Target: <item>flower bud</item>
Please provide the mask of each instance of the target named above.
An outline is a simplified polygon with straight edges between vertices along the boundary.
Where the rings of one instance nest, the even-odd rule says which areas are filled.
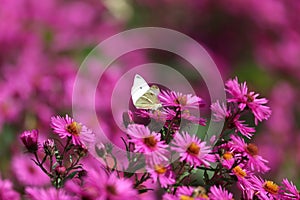
[[[54,155],[55,147],[54,140],[52,139],[48,139],[44,141],[43,145],[44,151],[46,154],[51,156]]]
[[[66,168],[63,166],[57,166],[55,169],[56,174],[60,175],[64,175],[66,172]]]
[[[25,131],[21,134],[20,138],[25,146],[29,152],[33,153],[37,151],[38,149],[38,130],[34,130],[30,131]]]
[[[95,150],[98,156],[102,158],[104,158],[105,157],[107,153],[105,147],[102,143],[99,143],[95,144]]]
[[[75,147],[77,148],[73,150],[78,154],[79,157],[83,157],[87,155],[88,151],[87,147],[86,147],[83,145],[79,146],[79,145]]]

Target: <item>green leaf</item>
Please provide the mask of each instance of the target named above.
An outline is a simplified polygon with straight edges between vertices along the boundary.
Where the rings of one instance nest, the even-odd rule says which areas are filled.
[[[66,177],[64,182],[69,179],[73,179],[75,176],[75,175],[79,173],[79,171],[75,171],[71,173]]]

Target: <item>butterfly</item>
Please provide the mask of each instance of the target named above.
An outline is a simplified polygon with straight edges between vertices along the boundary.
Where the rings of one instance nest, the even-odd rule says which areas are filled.
[[[138,109],[147,109],[156,110],[162,106],[157,96],[160,92],[159,88],[157,85],[153,85],[150,87],[147,83],[140,75],[136,74],[134,78],[134,82],[132,87],[131,90],[131,95],[133,102],[134,106]]]

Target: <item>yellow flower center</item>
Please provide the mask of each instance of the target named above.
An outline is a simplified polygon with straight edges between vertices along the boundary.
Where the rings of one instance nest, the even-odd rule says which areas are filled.
[[[200,198],[209,199],[209,197],[205,194],[201,194],[196,197]]]
[[[229,152],[225,152],[227,153],[224,153],[222,157],[226,160],[229,160],[233,158],[233,154]]]
[[[198,155],[200,151],[200,147],[194,142],[192,142],[189,146],[187,150],[187,152],[194,155]]]
[[[254,144],[251,143],[246,146],[246,150],[251,156],[255,156],[258,155],[258,147]]]
[[[194,200],[194,198],[189,196],[183,195],[181,195],[180,198],[180,200]]]
[[[180,200],[194,200],[196,198],[202,198],[209,199],[207,195],[205,194],[201,194],[196,197],[191,197],[186,195],[182,195],[180,196]]]
[[[167,168],[162,165],[155,165],[154,169],[155,167],[155,172],[159,174],[164,174],[167,170]]]
[[[78,136],[80,134],[81,130],[81,125],[78,123],[74,121],[75,122],[73,122],[66,127],[66,130],[71,134],[75,136]]]
[[[235,175],[243,178],[248,175],[247,174],[240,166],[239,166],[237,166],[233,168],[233,173],[234,171]]]
[[[263,187],[265,190],[266,191],[270,193],[271,194],[277,194],[279,190],[279,186],[272,181],[265,181],[263,185]]]
[[[157,142],[157,141],[154,136],[151,136],[144,138],[144,142],[143,140],[144,144],[145,144],[149,147],[152,148],[156,146]]]

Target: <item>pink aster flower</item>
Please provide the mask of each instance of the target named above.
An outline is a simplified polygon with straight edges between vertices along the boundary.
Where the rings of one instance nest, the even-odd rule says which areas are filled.
[[[287,179],[283,179],[282,184],[284,185],[285,189],[283,192],[283,195],[286,200],[293,200],[300,199],[300,193],[296,187],[293,183],[288,181]]]
[[[50,180],[48,176],[32,161],[30,156],[28,155],[17,155],[13,157],[12,162],[12,166],[13,172],[14,172],[17,179],[21,184],[29,186],[43,186],[50,183]]]
[[[167,117],[166,113],[159,110],[151,110],[147,111],[143,110],[140,110],[141,113],[146,115],[150,117],[152,119],[159,122],[165,122]]]
[[[177,198],[175,199],[184,199],[203,200],[207,200],[208,198],[207,194],[206,196],[206,191],[203,192],[202,190],[203,189],[201,186],[196,188],[194,187],[184,186],[180,186],[182,187],[178,187],[176,193]]]
[[[240,132],[240,133],[248,138],[252,138],[251,137],[255,131],[255,129],[251,127],[248,127],[246,123],[245,125],[244,122],[246,121],[240,120],[239,121],[240,115],[236,115],[231,113],[226,107],[225,103],[221,104],[217,101],[217,102],[212,104],[211,107],[211,109],[213,113],[214,118],[213,120],[217,122],[221,122],[229,118],[231,123],[228,124],[229,128],[235,128],[235,132]]]
[[[218,186],[213,186],[210,188],[209,199],[212,200],[233,200],[233,195],[229,192],[221,187],[222,186],[216,187]]]
[[[138,124],[142,124],[146,126],[151,122],[151,117],[149,113],[150,112],[144,111],[146,110],[137,109],[137,110],[133,112],[129,110],[128,113],[128,120],[127,124],[131,124],[133,123]],[[126,121],[126,117],[125,119],[123,115],[123,117]]]
[[[147,165],[146,168],[147,172],[151,174],[150,175],[152,179],[154,182],[158,182],[159,180],[160,185],[165,188],[169,185],[171,185],[175,183],[175,175],[171,168],[171,166],[165,161],[166,162],[156,163],[158,164],[152,163]]]
[[[201,165],[210,166],[209,162],[214,162],[215,160],[215,156],[208,153],[210,153],[211,152],[210,147],[206,146],[206,142],[201,142],[201,140],[195,135],[192,136],[185,132],[182,135],[178,132],[176,132],[172,143],[173,145],[172,149],[180,153],[180,161],[185,161],[189,163],[193,166],[196,167]]]
[[[57,116],[55,117],[51,117],[51,127],[53,128],[54,132],[58,134],[60,138],[70,137],[72,139],[72,143],[75,145],[83,145],[83,142],[93,142],[94,140],[94,135],[90,129],[80,123],[77,122],[73,119],[67,115],[64,117]]]
[[[255,94],[254,92],[250,92],[248,95],[248,102],[247,104],[250,109],[251,109],[253,114],[254,114],[255,120],[255,124],[257,125],[259,120],[261,123],[261,121],[269,119],[269,116],[270,118],[272,112],[271,111],[270,107],[263,105],[264,103],[265,105],[268,101],[268,100],[264,98],[258,99],[259,94]]]
[[[226,90],[231,96],[232,97],[228,99],[228,102],[234,102],[239,103],[239,108],[242,110],[244,110],[246,106],[247,100],[248,89],[246,83],[246,82],[240,84],[238,83],[238,79],[236,76],[235,79],[229,79],[226,83]]]
[[[168,152],[166,149],[169,145],[166,145],[164,141],[161,141],[161,137],[159,133],[153,132],[150,131],[149,128],[144,126],[144,125],[133,124],[128,126],[127,131],[128,135],[132,138],[128,141],[135,144],[135,152],[142,153],[146,156],[146,160],[150,162],[158,163],[162,161],[167,159],[166,154],[167,156]]]
[[[260,198],[262,200],[269,200],[282,199],[280,198],[279,197],[279,190],[280,190],[279,186],[272,181],[265,180],[265,181],[259,177],[253,176],[251,177],[252,189],[254,190],[254,194]]]
[[[219,122],[223,121],[231,115],[230,111],[228,110],[227,109],[226,105],[223,101],[222,105],[219,101],[216,102],[211,105],[211,108],[214,119],[213,120],[217,122]]]
[[[12,181],[7,180],[4,180],[0,179],[0,199],[3,200],[19,200],[20,198],[19,192],[18,194],[17,192],[13,190],[13,186],[11,182]]]
[[[100,200],[104,200],[108,199],[113,200],[118,200],[129,199],[136,200],[138,199],[138,195],[137,190],[133,189],[133,185],[131,181],[129,179],[117,178],[116,174],[112,174],[108,175],[104,171],[98,170],[97,171],[93,170],[89,170],[88,176],[86,179],[86,183],[84,187],[82,192],[85,193],[89,193],[90,199]],[[84,195],[87,196],[87,194]]]
[[[164,109],[163,113],[166,115],[166,119],[171,121],[177,117],[177,118],[181,120],[180,123],[181,126],[184,126],[184,124],[190,124],[188,123],[197,124],[204,126],[206,125],[206,119],[199,117],[194,116],[189,110],[183,110],[179,115],[176,111],[166,108],[168,109]]]
[[[239,132],[246,137],[250,139],[253,135],[253,134],[255,131],[256,130],[252,127],[248,127],[248,125],[243,123],[246,121],[242,120],[239,120],[240,115],[236,115],[235,119],[234,117],[232,124],[234,128],[235,126],[235,132]]]
[[[151,127],[151,130],[160,131],[163,126],[165,125],[167,116],[166,113],[160,110],[148,110],[150,111],[142,110],[138,110],[143,114],[148,116],[150,120],[150,122],[146,124],[143,125],[150,127]]]
[[[163,195],[162,200],[177,200],[178,198],[174,195],[167,193]]]
[[[234,154],[231,152],[228,151],[224,153],[221,157],[217,155],[218,158],[223,166],[228,169],[232,169],[231,168],[235,162]]]
[[[58,190],[54,188],[45,189],[41,188],[34,188],[28,187],[25,189],[26,195],[27,197],[32,200],[42,200],[40,199],[47,200],[79,200],[79,198],[77,197],[68,195],[63,189],[60,189]]]
[[[252,173],[248,171],[249,170],[243,168],[241,165],[237,165],[231,170],[232,172],[231,174],[235,175],[237,179],[237,185],[241,190],[243,193],[243,197],[244,195],[245,199],[252,199],[254,194],[252,188],[251,190],[251,185],[252,185],[250,181],[251,177],[252,177]]]
[[[33,153],[37,151],[38,149],[38,130],[34,130],[30,131],[25,131],[21,134],[20,138],[25,146],[29,152]]]
[[[263,156],[258,155],[258,148],[255,144],[249,143],[251,144],[248,144],[240,137],[232,135],[230,144],[232,149],[234,150],[235,154],[241,154],[242,156],[246,156],[248,160],[247,163],[247,168],[248,166],[251,170],[255,170],[259,172],[266,172],[270,170],[270,168],[265,164],[269,162],[263,158],[261,157]]]
[[[168,107],[180,107],[181,109],[181,110],[189,108],[198,108],[204,106],[204,101],[200,98],[196,96],[194,96],[190,94],[185,95],[181,93],[173,91],[165,91],[163,90],[158,96],[159,99],[162,105]]]
[[[183,199],[185,197],[192,197],[192,196],[194,189],[193,187],[183,186],[179,187],[178,186],[176,193],[177,196],[181,199]]]
[[[235,79],[229,80],[227,81],[226,86],[226,90],[232,97],[228,99],[228,102],[235,102],[239,104],[239,106],[240,110],[244,110],[247,105],[251,110],[255,117],[255,125],[259,121],[265,120],[269,118],[271,114],[271,111],[269,107],[264,105],[268,102],[268,100],[264,98],[262,98],[258,99],[259,94],[257,94],[253,92],[248,92],[248,88],[247,87],[246,82],[239,84],[238,81],[237,76]]]

